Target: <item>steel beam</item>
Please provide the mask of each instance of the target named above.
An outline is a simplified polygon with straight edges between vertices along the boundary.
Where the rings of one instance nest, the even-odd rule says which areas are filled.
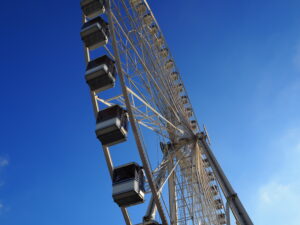
[[[201,132],[198,143],[202,146],[208,160],[220,185],[226,199],[229,203],[231,209],[235,218],[240,225],[253,225],[253,223],[250,218],[248,214],[240,200],[237,194],[234,190],[224,173],[216,158],[213,153],[208,144],[206,141],[206,134],[203,132]]]
[[[168,225],[167,219],[164,212],[163,207],[160,201],[157,191],[156,185],[153,178],[150,165],[145,151],[142,143],[137,125],[134,116],[126,86],[125,80],[120,61],[119,48],[118,50],[114,28],[114,22],[113,18],[110,4],[110,0],[106,0],[109,22],[110,33],[112,37],[112,42],[116,63],[118,74],[120,78],[120,82],[122,89],[123,94],[131,125],[134,135],[136,143],[145,172],[150,187],[161,219],[163,225]]]
[[[143,219],[143,222],[150,221],[155,219],[156,211],[157,209],[154,201],[154,197],[152,195],[148,206],[148,207],[147,211]],[[165,169],[162,169],[159,173],[157,177],[156,182],[158,187],[161,186],[164,180],[165,172],[166,172]],[[158,193],[159,197],[161,196],[161,192]]]
[[[172,169],[174,165],[173,157],[171,155],[173,154],[170,154],[168,162],[168,170],[170,174],[170,176],[168,180],[169,194],[169,201],[170,213],[171,225],[177,225],[177,207],[176,196],[175,179],[175,173],[173,173],[174,170]]]

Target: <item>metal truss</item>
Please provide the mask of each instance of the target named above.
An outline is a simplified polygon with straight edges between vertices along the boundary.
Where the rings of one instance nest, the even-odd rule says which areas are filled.
[[[232,189],[228,188],[229,183],[219,166],[209,147],[206,130],[201,131],[180,74],[161,30],[146,0],[107,0],[105,5],[106,11],[104,17],[108,20],[110,39],[107,45],[99,50],[98,54],[106,54],[115,60],[122,93],[106,98],[91,91],[91,98],[96,116],[101,103],[107,106],[117,104],[127,109],[138,152],[142,161],[147,180],[147,192],[152,195],[148,208],[144,218],[159,219],[163,225],[214,225],[229,224],[229,214],[224,205],[224,200],[228,201],[237,221],[242,225],[252,225],[251,220],[246,218],[248,216]],[[151,130],[161,138],[168,147],[163,149],[163,157],[159,166],[152,171],[151,163],[147,156],[147,150],[143,141],[140,126]],[[111,175],[113,170],[113,163],[109,148],[103,147],[104,155]],[[125,208],[121,208],[126,225],[133,225],[128,213]],[[84,49],[87,64],[91,60],[89,48]],[[167,190],[168,206],[164,202],[163,189]],[[83,18],[83,23],[88,19]],[[143,214],[140,221],[143,222]]]
[[[177,127],[171,122],[168,120],[155,109],[145,101],[138,95],[129,88],[127,86],[126,88],[132,103],[131,108],[132,106],[133,112],[137,122],[141,125],[151,130],[156,132],[160,135],[166,137],[168,137],[167,128],[169,126],[181,133],[185,133],[182,130]],[[125,100],[123,96],[123,94],[121,94],[105,100],[97,96],[96,99],[100,102],[108,106],[115,105],[113,104],[118,104],[124,107],[126,107]]]

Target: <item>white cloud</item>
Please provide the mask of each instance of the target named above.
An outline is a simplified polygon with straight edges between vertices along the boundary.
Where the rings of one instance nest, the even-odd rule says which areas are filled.
[[[9,162],[9,161],[6,157],[0,156],[0,189],[5,183],[3,180],[2,174],[3,170],[4,167],[8,166]],[[0,211],[2,207],[3,209],[3,206],[0,201]]]
[[[0,201],[0,216],[11,211],[11,208],[6,204]]]
[[[264,225],[265,224],[280,225],[284,224],[293,225],[299,225],[300,218],[299,209],[300,196],[299,189],[300,185],[299,182],[291,183],[286,184],[279,181],[273,180],[261,187],[259,191],[259,200],[256,215],[256,224]]]
[[[8,165],[9,163],[8,159],[4,157],[1,157],[0,155],[0,167],[4,167]]]
[[[4,207],[3,203],[0,202],[0,215],[3,213],[5,208]]]
[[[277,225],[287,224],[290,225],[299,225],[300,217],[299,209],[300,195],[300,179],[299,181],[300,173],[300,127],[286,131],[279,139],[273,138],[276,140],[273,144],[273,150],[272,154],[277,154],[279,161],[278,165],[274,166],[274,172],[259,189],[256,198],[257,202],[257,206],[254,214],[255,224],[260,225],[268,224]]]
[[[281,184],[275,181],[273,181],[267,184],[262,187],[261,188],[259,192],[260,198],[260,202],[263,207],[268,206],[274,205],[274,204],[279,202],[279,204],[282,199],[287,199],[289,196],[291,192],[291,188],[290,185],[287,185]]]
[[[5,213],[9,212],[10,210],[9,206],[8,208],[7,205],[3,204],[0,200],[0,216],[4,214]]]
[[[300,43],[296,48],[296,52],[294,56],[293,61],[294,65],[300,70]]]
[[[299,97],[300,93],[300,80],[298,79],[293,79],[290,83],[286,84],[286,86],[280,90],[277,90],[278,94],[278,100],[277,98],[279,104],[283,103],[285,103],[281,101],[289,101],[292,97],[292,100],[296,100],[295,98]],[[298,98],[297,100],[299,100]],[[295,108],[295,105],[294,106]]]

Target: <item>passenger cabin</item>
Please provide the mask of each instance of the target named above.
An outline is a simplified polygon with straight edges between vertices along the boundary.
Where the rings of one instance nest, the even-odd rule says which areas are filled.
[[[155,44],[158,48],[161,48],[164,42],[163,38],[162,37],[158,37],[157,39],[156,37]]]
[[[196,130],[197,128],[197,124],[196,120],[192,120],[191,122],[191,126],[193,130]]]
[[[142,223],[137,225],[163,225],[153,220],[149,220],[151,221],[145,221]]]
[[[114,202],[115,202],[121,207],[126,207],[142,203],[144,202],[145,189],[144,188],[144,173],[142,167],[137,164],[133,162],[119,167],[114,168],[113,173],[113,194],[112,194]]]
[[[183,104],[187,104],[188,102],[188,97],[186,96],[182,96],[181,99]]]
[[[192,109],[188,107],[187,109],[186,107],[186,110],[188,117],[192,117],[193,113]]]
[[[209,162],[207,158],[201,160],[203,161],[205,167],[208,168],[206,167],[210,167],[210,166]]]
[[[183,85],[184,84],[180,83],[177,85],[177,89],[179,92],[183,92]]]
[[[208,172],[207,175],[209,179],[209,181],[214,181],[215,179],[213,173],[214,172]]]
[[[187,137],[181,137],[183,138],[179,138],[178,143],[180,145],[185,145],[190,144],[191,139]]]
[[[157,33],[158,32],[158,28],[156,24],[152,24],[154,25],[149,26],[150,33],[153,35]]]
[[[168,56],[169,52],[167,48],[164,48],[160,50],[160,55],[165,58],[166,57]]]
[[[90,48],[88,49],[93,50],[97,48],[105,45],[108,41],[109,31],[108,27],[108,23],[104,21],[101,17],[97,17],[83,24],[81,31],[81,38],[83,41],[85,45],[85,47]]]
[[[172,80],[174,81],[178,80],[179,76],[179,73],[177,72],[172,72],[171,75]]]
[[[220,222],[220,224],[226,224],[226,217],[224,213],[220,213],[222,214],[218,214],[218,218]]]
[[[142,3],[142,0],[130,0],[130,3],[132,7],[134,7],[139,4]]]
[[[223,207],[222,201],[219,197],[218,199],[215,199],[214,202],[217,209],[222,209]]]
[[[166,70],[171,69],[174,65],[174,61],[171,59],[169,60],[165,63],[165,68]]]
[[[150,14],[146,14],[143,18],[144,23],[149,26],[150,25],[152,24],[153,20],[153,18],[151,14],[149,13]]]
[[[97,93],[108,89],[114,87],[116,79],[116,70],[114,65],[115,63],[113,60],[106,55],[103,56],[89,62],[86,69],[85,78],[91,90],[91,91],[95,91]]]
[[[214,185],[210,186],[211,192],[212,190],[213,195],[218,195],[218,190],[217,185]]]
[[[136,10],[139,15],[142,15],[146,13],[147,8],[145,4],[143,3],[139,3],[141,4],[136,5]]]
[[[114,105],[110,107],[103,110],[99,111],[97,116],[96,133],[97,137],[103,145],[107,146],[111,146],[124,141],[127,139],[128,125],[128,120],[127,111],[118,105]]]
[[[226,219],[222,219],[220,222],[221,225],[227,224],[226,223]]]
[[[99,14],[103,14],[105,12],[104,1],[105,0],[82,0],[80,3],[83,14],[88,18],[91,19],[99,15]]]

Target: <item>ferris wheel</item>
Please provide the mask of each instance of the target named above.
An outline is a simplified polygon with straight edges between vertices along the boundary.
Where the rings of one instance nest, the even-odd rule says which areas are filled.
[[[83,25],[80,33],[84,46],[85,59],[87,64],[85,78],[90,90],[96,122],[95,133],[102,146],[107,165],[112,179],[112,193],[113,201],[120,207],[126,225],[133,225],[127,208],[147,203],[147,209],[144,214],[140,216],[139,224],[144,225],[213,225],[230,224],[230,209],[238,225],[249,225],[253,224],[237,195],[230,184],[213,154],[210,146],[210,142],[205,126],[202,130],[199,125],[180,74],[161,30],[146,0],[81,0],[81,6],[83,17]],[[136,144],[133,148],[139,156],[142,163],[128,162],[122,165],[114,166],[110,151],[117,145],[121,145],[127,141],[129,135],[133,135]],[[157,143],[160,147],[162,157],[156,167],[148,156],[149,149],[145,145],[143,135],[145,130],[153,132],[158,138]],[[152,196],[146,201],[146,195]],[[119,89],[111,93],[111,89]]]

